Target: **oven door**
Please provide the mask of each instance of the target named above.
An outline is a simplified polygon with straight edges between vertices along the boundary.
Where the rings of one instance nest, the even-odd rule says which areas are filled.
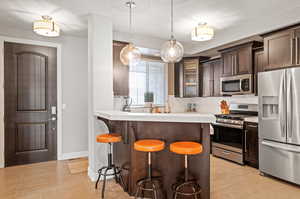
[[[236,162],[240,164],[244,164],[244,158],[243,154],[244,144],[244,131],[243,129],[233,128],[223,126],[219,126],[213,125],[214,129],[214,134],[212,137],[212,154],[215,156],[219,157]]]

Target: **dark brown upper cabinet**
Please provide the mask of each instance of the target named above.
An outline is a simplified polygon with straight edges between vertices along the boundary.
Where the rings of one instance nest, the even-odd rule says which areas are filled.
[[[269,70],[274,69],[286,67],[295,64],[294,51],[294,30],[286,30],[279,32],[270,34],[270,35],[264,37],[264,60],[265,70]]]
[[[114,41],[113,44],[113,88],[114,96],[128,96],[129,94],[129,66],[127,66],[123,65],[120,59],[120,53],[123,48],[123,47],[127,45],[127,43],[123,42]]]
[[[200,79],[202,80],[202,96],[205,97],[216,96],[220,96],[220,87],[221,67],[221,60],[219,59],[215,59],[202,63],[201,66],[202,70],[202,74]]]
[[[232,47],[225,49],[220,50],[221,54],[222,64],[222,68],[221,75],[222,77],[238,75],[249,74],[253,73],[253,54],[252,51],[254,50],[252,49],[263,45],[262,44],[261,42],[253,41],[247,43]]]
[[[180,62],[176,63],[175,62],[174,71],[174,89],[175,97],[197,97],[201,96],[202,92],[202,85],[201,87],[202,81],[201,82],[199,78],[200,78],[201,70],[200,72],[199,62],[209,58],[207,57],[186,57],[188,58],[183,58]]]
[[[256,75],[260,72],[263,72],[264,70],[264,52],[263,48],[261,48],[254,51],[254,91],[255,95],[259,94],[257,93],[258,89],[258,75]]]

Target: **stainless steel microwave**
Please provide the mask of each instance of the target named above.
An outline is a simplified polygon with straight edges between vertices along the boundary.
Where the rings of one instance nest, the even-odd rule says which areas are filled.
[[[247,74],[243,75],[233,76],[228,77],[224,77],[220,78],[220,82],[221,86],[220,85],[222,95],[238,95],[249,94],[253,93],[253,85],[252,78],[253,78],[252,74]]]

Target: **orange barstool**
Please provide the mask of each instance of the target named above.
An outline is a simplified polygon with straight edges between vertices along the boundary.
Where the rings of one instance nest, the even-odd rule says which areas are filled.
[[[185,170],[184,182],[182,183],[176,183],[172,186],[174,193],[174,198],[176,199],[178,195],[187,196],[193,196],[197,199],[199,194],[201,193],[201,188],[199,184],[198,185],[197,180],[189,180],[188,163],[188,155],[196,155],[202,153],[203,148],[201,144],[194,142],[183,141],[181,142],[176,142],[171,144],[170,147],[170,151],[171,151],[177,154],[184,155],[185,159],[184,172]],[[191,188],[192,191],[187,191],[188,189],[186,188]]]
[[[108,165],[103,167],[98,170],[98,178],[96,182],[95,187],[97,189],[98,184],[101,177],[102,176],[104,177],[103,181],[102,194],[102,198],[104,198],[105,187],[106,185],[106,180],[107,176],[114,176],[116,183],[121,183],[124,188],[124,183],[123,179],[121,175],[121,170],[120,168],[115,166],[112,162],[112,144],[115,143],[121,142],[122,138],[121,139],[121,135],[115,133],[111,133],[109,134],[103,134],[96,136],[96,141],[99,143],[107,143],[109,152],[108,153]],[[112,172],[108,174],[107,172],[110,170],[112,170]],[[101,172],[104,171],[103,173]]]
[[[148,176],[145,178],[138,180],[137,184],[137,188],[135,196],[135,198],[138,198],[140,193],[144,191],[146,191],[151,192],[154,199],[158,199],[158,192],[159,188],[157,185],[157,181],[160,183],[158,179],[153,180],[152,175],[152,170],[151,153],[154,152],[162,151],[165,147],[165,142],[164,142],[160,140],[150,139],[146,139],[144,140],[140,140],[135,142],[134,144],[134,148],[135,150],[148,153]],[[151,187],[152,188],[147,188],[147,187]]]

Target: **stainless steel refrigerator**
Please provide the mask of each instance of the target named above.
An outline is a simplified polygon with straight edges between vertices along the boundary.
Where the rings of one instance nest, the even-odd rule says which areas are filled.
[[[259,116],[259,170],[263,173],[292,182],[293,183],[300,184],[300,68],[291,68],[289,69],[265,72],[258,74]]]

